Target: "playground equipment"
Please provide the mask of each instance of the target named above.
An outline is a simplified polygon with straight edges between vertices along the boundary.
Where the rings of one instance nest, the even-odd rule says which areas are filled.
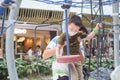
[[[100,22],[103,20],[101,19],[103,17],[102,6],[106,5],[113,4],[113,16],[112,14],[113,18],[113,24],[109,24],[105,22],[101,22],[106,25],[114,26],[114,47],[115,51],[114,49],[115,59],[115,65],[116,67],[119,63],[118,62],[119,46],[118,36],[119,32],[119,25],[118,23],[119,19],[118,21],[119,15],[118,17],[119,11],[119,3],[118,5],[119,1],[117,0],[108,0],[100,1],[102,0],[96,1],[91,1],[93,0],[88,1],[84,0],[86,1],[83,0],[79,2],[78,0],[78,2],[76,1],[77,2],[70,0],[64,0],[66,1],[61,0],[57,1],[57,0],[56,1],[48,0],[37,0],[35,1],[43,2],[48,4],[63,5],[63,9],[65,10],[65,21],[66,29],[64,28],[66,31],[66,33],[68,33],[67,28],[68,25],[67,24],[68,20],[67,22],[68,16],[68,11],[70,7],[74,7],[89,8],[91,9],[91,15],[94,15],[93,14],[92,8],[98,8],[98,11],[97,10],[96,15],[99,10],[99,13],[100,11],[99,16],[100,14],[98,22]],[[2,28],[1,32],[5,31],[6,30],[7,30],[6,41],[6,55],[7,53],[6,57],[8,62],[8,67],[9,75],[11,80],[18,80],[17,75],[15,70],[14,62],[13,52],[14,54],[13,45],[13,34],[12,32],[14,31],[14,27],[10,27],[12,28],[7,29],[9,28],[5,29],[5,30]],[[3,16],[5,13],[6,8],[10,8],[10,7],[14,8],[12,4],[13,3],[15,2],[11,0],[5,0],[1,3],[0,10],[0,16]],[[13,11],[10,13],[10,17],[8,25],[9,25],[11,19],[17,20],[16,19],[18,13],[15,13],[18,12],[19,8],[19,7],[15,9],[17,10],[15,11]],[[98,44],[97,50],[98,48],[98,53],[101,53],[100,49],[100,45],[102,42],[100,38],[100,36],[98,36],[98,42],[101,42],[99,43]],[[67,54],[70,55],[69,49],[68,45],[69,47],[69,42],[68,37],[66,37],[67,41]],[[18,2],[17,6],[20,5],[21,1],[18,0]],[[91,30],[92,32],[93,21],[91,24]],[[92,20],[94,20],[94,17],[92,16],[91,19]],[[100,55],[97,55],[98,59],[100,58]],[[4,24],[4,17],[3,19],[3,26]],[[99,66],[99,59],[98,61],[98,68]],[[10,51],[12,54],[10,55],[9,56]],[[10,69],[14,70],[10,72]],[[104,32],[104,27],[103,29],[103,34]],[[14,66],[12,69],[11,68],[12,67],[10,66]],[[15,25],[10,25],[13,26]],[[99,33],[100,35],[100,30]],[[13,64],[11,65],[9,64]],[[16,2],[17,4],[17,1]],[[13,74],[14,73],[16,74]],[[99,75],[98,76],[99,78]]]
[[[15,1],[11,0],[4,0],[0,5],[0,16],[4,14],[7,7],[8,8],[15,8],[16,4],[15,6]]]
[[[16,3],[17,7],[15,9],[15,6],[12,6],[16,4],[12,4],[15,2],[11,0],[5,0],[1,3],[0,10],[0,16],[5,16],[6,10],[8,8],[10,8],[11,9],[10,14],[8,21],[8,27],[6,28],[4,28],[4,22],[5,18],[4,20],[5,17],[3,17],[2,27],[1,32],[1,36],[2,34],[6,29],[6,52],[7,66],[10,80],[18,80],[18,77],[15,64],[14,57],[14,48],[13,44],[14,46],[13,41],[14,29],[13,25],[14,27],[15,22],[14,22],[16,19],[18,14],[19,8],[21,1],[22,0],[17,0]],[[12,28],[9,28],[10,27]]]

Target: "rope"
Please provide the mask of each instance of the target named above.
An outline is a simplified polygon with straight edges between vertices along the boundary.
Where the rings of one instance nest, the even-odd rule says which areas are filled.
[[[12,5],[9,3],[14,3],[14,1],[9,0],[5,0],[1,3],[0,10],[0,15],[2,15],[2,27],[0,33],[0,37],[2,35],[4,31],[10,27],[11,26],[9,26],[5,28],[4,29],[5,18],[7,6],[8,7]]]
[[[2,22],[2,26],[0,35],[1,34],[3,34],[4,26],[5,17],[6,9],[5,9],[3,13]]]
[[[1,6],[0,7],[0,16],[3,16],[5,9],[5,7]]]
[[[90,70],[91,59],[92,47],[92,38],[90,41],[90,47],[89,60],[89,72]],[[91,10],[91,19],[92,21],[94,17],[93,16],[92,5],[93,7],[92,3],[92,0],[90,0],[90,2],[91,8],[90,6]],[[93,22],[91,22],[91,32],[93,29]]]
[[[13,3],[15,3],[15,1],[9,0],[3,0],[5,1],[1,2],[1,6],[6,8],[10,8],[10,7],[14,8],[16,6],[13,6]]]
[[[48,4],[62,5],[64,2],[65,1],[61,1],[47,0],[34,0],[37,1],[42,2]],[[72,4],[69,6],[77,8],[76,7],[78,8],[82,6],[80,5],[84,2],[75,1],[72,1]],[[112,1],[114,0],[107,0],[106,2],[106,0],[101,3],[104,5],[108,5],[112,4],[116,2],[116,0]],[[88,8],[87,9],[91,6],[89,4],[91,3],[89,1],[85,1],[84,5],[85,3],[84,8]],[[93,4],[93,6],[95,6],[99,5],[98,1],[94,1]]]
[[[5,3],[8,4],[13,0],[4,0]]]
[[[4,27],[3,32],[4,32],[8,29],[12,27],[12,25],[13,25],[17,22],[15,21],[13,22],[6,27]],[[0,34],[1,37],[3,35],[1,34]],[[0,31],[0,33],[1,33],[1,32]]]
[[[97,36],[98,41],[97,39],[98,43],[97,41],[98,45],[97,44],[98,48],[97,46],[98,49],[97,58],[97,80],[100,80],[99,68],[100,66],[100,61],[101,49],[101,41],[100,28],[98,32],[98,38]],[[100,17],[99,22],[100,23],[102,19],[102,15],[101,17],[102,11],[101,12],[102,8],[102,2],[103,1],[99,0],[99,14],[100,12],[99,19]]]
[[[100,28],[99,30],[97,40],[97,45],[98,43],[97,48],[98,51],[96,56],[97,58],[97,80],[100,80],[99,69],[101,63],[102,55],[102,51],[101,46],[105,45],[104,44],[104,40],[103,39],[101,44]],[[101,0],[99,0],[99,9],[98,9],[96,13],[95,11],[95,14],[96,16],[99,11],[100,15],[99,14],[98,18],[95,19],[95,20],[97,23],[100,22],[98,23],[102,22],[103,16],[103,9],[102,5],[103,5]],[[90,0],[91,4],[91,20],[92,20],[96,17],[93,17],[92,6],[92,0]],[[95,21],[92,21],[91,24],[91,32],[93,29],[93,22]],[[104,26],[102,29],[102,36],[103,34],[102,39],[104,36]],[[91,44],[90,46],[90,54],[92,51],[91,50],[92,46]],[[92,44],[92,40],[89,42]],[[90,66],[89,64],[89,68],[90,70]],[[90,55],[89,54],[89,56],[90,56]],[[89,57],[89,59],[90,59],[90,58]],[[89,60],[89,62],[90,62],[90,61]]]
[[[101,59],[102,61],[102,55],[104,54],[104,50],[102,50],[104,47],[104,43],[105,41],[104,36],[105,30],[104,32],[105,28],[104,30],[104,24],[102,28],[102,31],[101,40],[102,38],[101,43],[102,41],[101,45],[101,49],[100,62],[100,66],[102,66],[101,61],[102,63]],[[104,16],[103,15],[103,7],[101,5],[101,19],[103,22],[104,17],[103,19]]]

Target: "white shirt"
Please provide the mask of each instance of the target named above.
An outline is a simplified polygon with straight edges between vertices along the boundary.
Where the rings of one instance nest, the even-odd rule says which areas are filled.
[[[29,57],[31,57],[33,52],[32,49],[29,49],[28,52],[27,52]]]

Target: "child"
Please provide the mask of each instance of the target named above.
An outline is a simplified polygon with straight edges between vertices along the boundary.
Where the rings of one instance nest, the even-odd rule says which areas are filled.
[[[68,35],[69,39],[69,43],[70,51],[70,55],[81,55],[80,47],[79,43],[80,45],[80,39],[83,38],[84,38],[88,35],[84,33],[79,31],[82,26],[82,21],[80,17],[76,15],[75,15],[71,17],[68,24],[68,33],[69,37]],[[63,48],[63,52],[62,55],[66,55],[67,52],[66,47],[65,40],[66,42],[66,33],[63,33],[63,35],[62,33],[58,39],[58,46],[57,51],[61,51],[59,50],[62,48]],[[78,76],[78,80],[83,80],[83,75],[81,75],[82,72],[80,68],[81,68],[81,63],[84,63],[84,61],[80,61],[72,63],[76,66],[76,70],[78,75],[77,78]],[[58,53],[60,52],[57,52],[56,54],[56,56],[60,56],[60,54],[57,54]],[[85,59],[80,59],[83,60]]]
[[[78,74],[75,76],[77,76],[76,80],[84,80],[83,77],[82,71],[81,67],[83,63],[84,65],[84,60],[85,60],[83,56],[82,55],[81,57],[82,53],[80,49],[80,45],[79,45],[82,38],[85,38],[90,39],[98,33],[98,29],[102,27],[103,26],[99,23],[98,23],[91,33],[87,36],[87,34],[83,32],[79,31],[83,25],[82,26],[82,21],[80,17],[76,15],[73,15],[70,19],[68,23],[68,35],[69,41],[70,55],[80,55],[80,61],[71,63],[72,64],[75,66],[75,69],[74,69],[76,73],[73,74]],[[66,42],[66,33],[63,33],[63,35],[62,33],[58,39],[58,45],[56,51],[56,57],[61,56],[60,53],[59,55],[60,49],[64,48],[63,49],[62,57],[63,55],[67,55],[66,45],[65,40]],[[73,75],[72,73],[71,75]]]

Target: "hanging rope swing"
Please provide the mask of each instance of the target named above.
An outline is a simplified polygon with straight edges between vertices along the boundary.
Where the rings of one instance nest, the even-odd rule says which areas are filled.
[[[57,57],[57,62],[62,63],[71,63],[80,61],[80,55],[67,55],[65,56],[61,56]]]
[[[63,56],[58,56],[57,58],[57,62],[62,63],[69,63],[77,61],[80,61],[80,56],[78,55],[70,55],[69,43],[68,32],[68,10],[70,7],[70,5],[68,1],[66,0],[65,1],[65,3],[61,6],[63,10],[64,9],[65,10],[65,14],[66,28],[66,37],[67,47],[66,45],[67,51],[67,55]],[[60,54],[60,52],[58,50],[59,53],[57,54]]]
[[[68,11],[70,7],[70,3],[72,3],[68,0],[69,1],[65,0],[64,1],[65,3],[61,6],[64,10],[65,14],[64,12],[65,16],[65,21],[66,31],[65,36],[66,34],[65,38],[67,45],[66,44],[66,49],[67,55],[63,56],[57,56],[57,62],[62,63],[68,63],[68,75],[68,80],[71,80],[71,72],[70,67],[71,65],[69,63],[73,62],[80,61],[80,55],[70,55],[70,49],[69,44],[70,46],[69,41],[68,28]],[[60,51],[59,50],[55,52],[58,52],[55,54],[60,54]]]

